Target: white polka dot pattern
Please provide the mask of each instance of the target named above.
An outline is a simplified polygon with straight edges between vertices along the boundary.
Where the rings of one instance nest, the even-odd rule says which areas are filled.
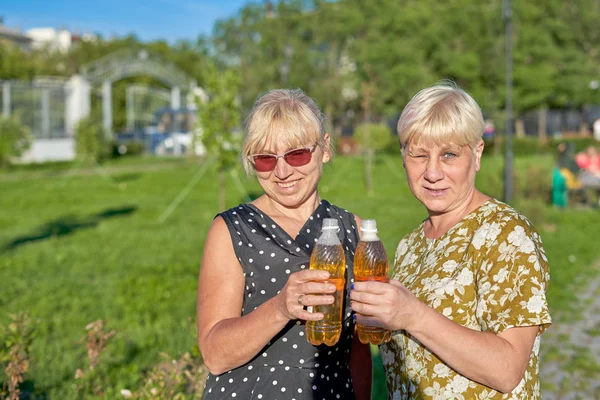
[[[247,364],[219,376],[208,374],[203,399],[224,399],[229,398],[298,400],[339,398],[344,399],[355,399],[348,365],[353,326],[351,308],[346,300],[344,315],[343,333],[337,345],[333,347],[322,346],[316,347],[307,342],[305,335],[305,324],[298,321],[292,321],[252,360]],[[353,215],[323,200],[313,215],[307,221],[296,238],[290,237],[275,221],[252,205],[242,205],[221,214],[227,225],[235,245],[234,250],[243,270],[246,281],[242,314],[247,314],[281,291],[290,275],[309,267],[310,254],[320,232],[322,218],[336,218],[340,220],[340,239],[346,248],[347,269],[346,280],[348,286],[353,281],[352,266],[353,254],[358,238]]]

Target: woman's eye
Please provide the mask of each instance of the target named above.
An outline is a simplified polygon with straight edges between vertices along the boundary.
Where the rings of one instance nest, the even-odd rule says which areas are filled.
[[[457,154],[451,152],[447,152],[445,153],[444,154],[444,158],[453,158],[457,156]]]

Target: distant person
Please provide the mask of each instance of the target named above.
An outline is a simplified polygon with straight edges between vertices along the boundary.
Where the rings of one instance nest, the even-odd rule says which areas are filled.
[[[600,142],[600,118],[597,118],[593,124],[593,135],[596,141],[599,142]]]
[[[594,146],[589,146],[586,150],[577,154],[575,160],[580,170],[578,177],[581,183],[585,189],[590,189],[596,192],[597,196],[597,202],[600,206],[600,154]]]
[[[468,94],[453,85],[444,84],[421,90],[405,107],[398,123],[398,131],[409,188],[415,197],[424,205],[428,216],[417,228],[403,238],[398,245],[390,282],[355,282],[350,296],[357,323],[384,327],[394,332],[392,341],[380,347],[387,378],[389,399],[540,399],[540,385],[538,376],[540,335],[551,323],[546,296],[549,278],[548,263],[540,236],[529,220],[511,207],[478,191],[474,183],[479,170],[484,144],[482,137],[484,123],[479,106]]]
[[[580,168],[575,159],[573,152],[573,144],[562,142],[557,147],[557,165],[561,173],[565,179],[568,191],[582,190],[583,186],[578,177],[581,168]]]
[[[571,198],[572,198],[584,205],[589,205],[590,203],[588,195],[586,191],[586,187],[581,179],[582,175],[582,170],[578,164],[575,156],[572,151],[574,147],[572,143],[561,142],[557,147],[557,166],[565,181],[567,191]]]
[[[588,172],[592,175],[596,176],[600,176],[600,154],[596,148],[590,145],[587,149],[581,152],[576,155],[575,160],[577,164],[580,169]]]
[[[353,278],[353,254],[359,239],[357,228],[361,219],[321,198],[317,190],[323,167],[332,157],[330,137],[325,131],[322,113],[312,99],[300,90],[271,90],[257,100],[245,123],[246,136],[242,152],[244,165],[248,173],[255,173],[264,193],[251,203],[239,205],[217,215],[208,232],[200,270],[197,305],[198,345],[209,371],[203,399],[364,399],[369,399],[371,390],[371,359],[369,347],[359,342],[353,334],[354,326],[348,301],[345,305],[342,336],[334,347],[310,345],[305,336],[305,321],[322,319],[322,314],[308,312],[307,307],[332,303],[336,285],[326,282],[328,272],[309,269],[311,252],[321,230],[323,218],[337,218],[340,225],[339,237],[344,246],[347,267],[346,281],[349,286]]]
[[[495,134],[495,127],[493,121],[490,119],[486,119],[485,121],[483,137],[484,140],[491,140],[494,138]]]

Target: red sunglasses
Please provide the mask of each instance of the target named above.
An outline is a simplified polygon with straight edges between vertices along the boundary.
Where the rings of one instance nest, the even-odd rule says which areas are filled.
[[[311,160],[312,154],[316,148],[318,143],[316,143],[311,147],[292,149],[280,155],[266,154],[256,154],[247,156],[257,172],[268,172],[274,170],[279,158],[283,158],[286,162],[288,164],[293,167],[299,167],[308,164]]]

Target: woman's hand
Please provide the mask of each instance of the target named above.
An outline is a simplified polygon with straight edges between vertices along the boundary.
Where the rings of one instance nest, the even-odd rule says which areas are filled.
[[[418,300],[406,287],[396,280],[390,280],[390,283],[371,281],[355,282],[350,294],[351,304],[352,309],[356,312],[356,322],[368,326],[376,326],[391,330],[398,330],[402,329],[409,330],[414,323],[418,322],[423,311],[423,307],[428,307]]]
[[[282,316],[289,320],[295,320],[297,319],[315,321],[322,319],[325,316],[321,313],[313,313],[306,311],[305,306],[311,306],[331,304],[335,301],[333,296],[324,294],[334,293],[336,289],[335,285],[325,281],[330,275],[328,271],[312,270],[303,270],[290,275],[286,284],[279,294],[275,297],[277,309]]]

